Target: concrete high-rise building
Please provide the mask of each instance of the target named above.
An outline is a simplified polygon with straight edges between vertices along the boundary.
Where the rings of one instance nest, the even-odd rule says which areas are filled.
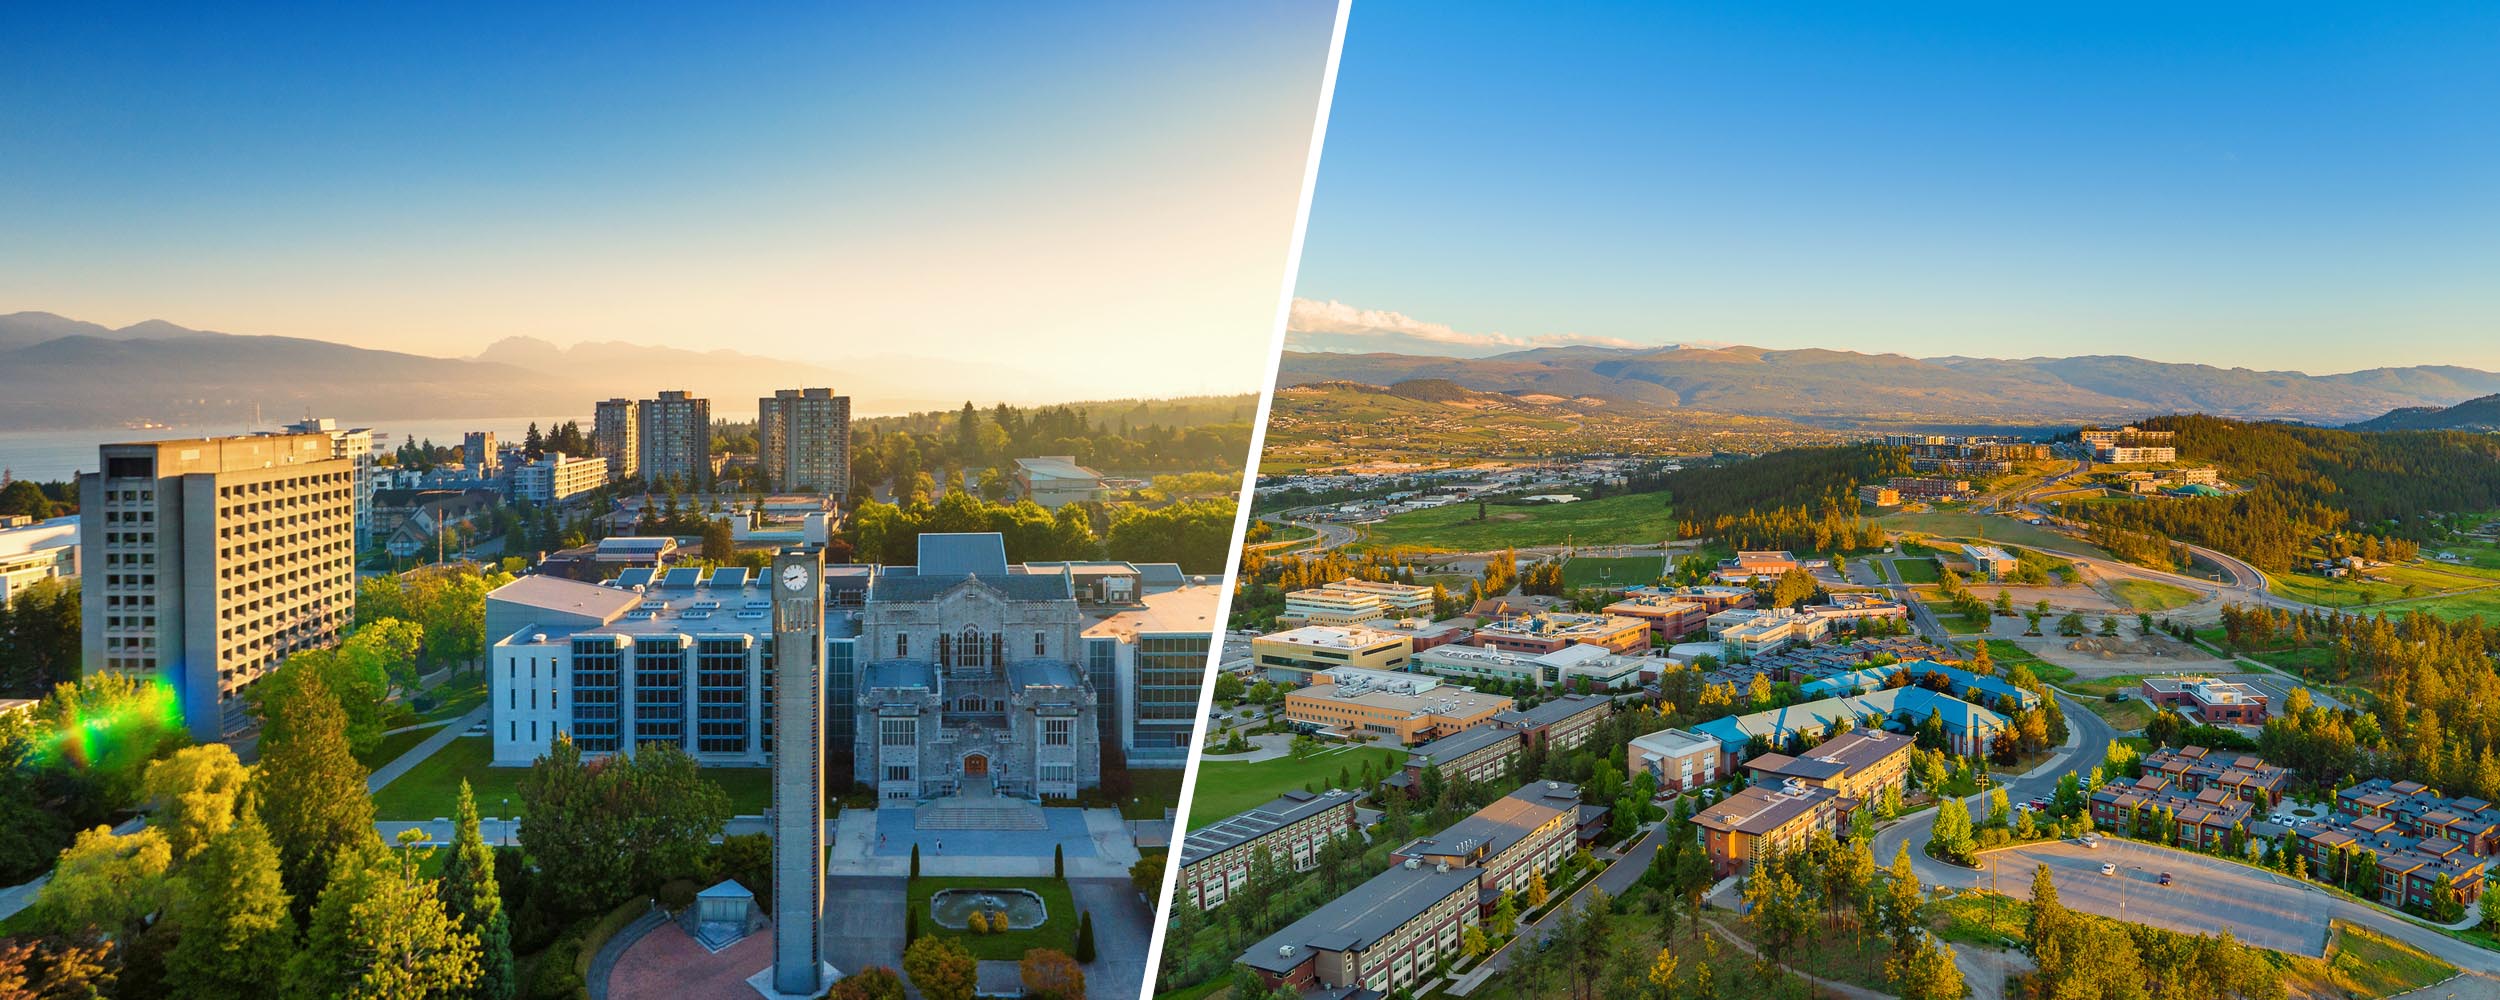
[[[473,473],[482,478],[492,478],[497,472],[500,462],[495,435],[490,431],[471,431],[464,434],[463,451],[463,463]]]
[[[170,685],[192,734],[203,740],[222,736],[230,700],[294,651],[328,646],[352,620],[355,600],[355,472],[328,434],[268,434],[236,437],[101,445],[98,471],[80,477],[84,654],[90,667],[141,675]]]
[[[774,396],[760,399],[757,435],[759,464],[772,489],[846,497],[849,486],[850,398],[834,395],[829,388],[777,390]]]
[[[712,473],[709,399],[692,397],[687,391],[660,391],[655,398],[638,402],[639,472],[648,481],[672,476],[684,482],[709,479]]]
[[[595,403],[593,438],[598,455],[607,460],[607,473],[611,478],[621,479],[634,477],[640,473],[640,403],[622,397]]]
[[[372,533],[373,499],[376,488],[375,475],[374,433],[371,428],[342,429],[330,418],[309,418],[284,428],[290,434],[324,434],[332,441],[334,457],[351,459],[354,470],[354,541],[360,551],[373,543]]]
[[[515,499],[542,504],[559,502],[596,489],[608,480],[607,461],[601,457],[579,458],[551,451],[535,462],[517,465],[513,469],[512,494]]]
[[[772,768],[772,807],[774,955],[770,978],[774,991],[789,996],[817,996],[829,987],[833,970],[824,962],[821,931],[827,850],[824,828],[824,744],[826,709],[823,684],[825,587],[822,549],[786,550],[774,558],[770,578],[779,676],[797,678],[798,683],[776,683],[772,713],[776,739]]]

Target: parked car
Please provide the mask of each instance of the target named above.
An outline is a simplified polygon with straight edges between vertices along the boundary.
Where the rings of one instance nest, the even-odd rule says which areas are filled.
[[[2160,885],[2166,886],[2171,885],[2173,881],[2173,874],[2167,871],[2160,873],[2158,881]]]
[[[2103,863],[2099,868],[2099,874],[2106,876],[2111,876],[2115,875],[2117,869],[2114,863]]]
[[[2097,833],[2085,834],[2080,840],[2080,843],[2088,849],[2098,849],[2101,845],[2101,838]]]

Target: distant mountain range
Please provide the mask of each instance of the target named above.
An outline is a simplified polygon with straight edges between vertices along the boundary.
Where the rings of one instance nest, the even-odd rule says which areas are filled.
[[[966,400],[945,385],[965,368],[863,358],[862,370],[876,369],[882,391],[859,392],[860,376],[822,366],[725,350],[697,351],[610,342],[584,343],[565,348],[524,336],[499,341],[474,358],[444,358],[354,347],[322,340],[201,331],[156,319],[118,329],[38,311],[0,315],[0,429],[39,430],[113,427],[139,419],[171,424],[226,423],[249,418],[257,408],[270,419],[307,413],[359,420],[590,414],[594,401],[622,395],[642,398],[659,389],[688,389],[713,399],[716,418],[753,419],[753,400],[782,388],[829,385],[853,397],[854,412],[862,415],[953,408]]]
[[[2500,391],[2500,373],[2450,366],[2417,366],[2325,375],[2156,362],[2127,356],[2008,359],[1961,357],[1920,358],[1829,350],[1771,350],[1749,347],[1628,348],[1573,346],[1526,350],[1480,358],[1391,354],[1285,353],[1281,385],[1354,381],[1383,387],[1427,379],[1481,392],[1548,395],[1632,407],[1656,407],[1784,418],[1833,427],[2102,422],[2168,413],[2197,412],[2240,418],[2339,424],[2365,420],[2398,408],[2441,407]]]
[[[2353,430],[2453,430],[2500,434],[2500,393],[2468,400],[2450,407],[2411,407],[2394,410],[2373,419],[2350,425]]]

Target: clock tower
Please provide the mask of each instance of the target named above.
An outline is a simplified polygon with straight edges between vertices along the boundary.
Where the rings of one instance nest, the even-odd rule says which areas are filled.
[[[814,997],[828,989],[834,972],[823,960],[821,926],[827,857],[823,780],[825,719],[823,663],[825,646],[821,624],[825,598],[822,549],[811,547],[780,552],[774,559],[770,575],[774,621],[772,800],[774,960],[769,975],[773,994]]]

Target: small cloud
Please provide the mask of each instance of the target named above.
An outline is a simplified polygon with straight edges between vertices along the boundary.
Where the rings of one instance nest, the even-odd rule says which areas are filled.
[[[1298,298],[1293,301],[1287,325],[1288,341],[1299,350],[1378,350],[1404,347],[1448,354],[1479,355],[1544,347],[1589,346],[1632,348],[1651,346],[1620,338],[1567,333],[1518,336],[1494,332],[1465,332],[1444,324],[1423,321],[1395,311],[1362,309],[1332,300],[1326,302]]]

